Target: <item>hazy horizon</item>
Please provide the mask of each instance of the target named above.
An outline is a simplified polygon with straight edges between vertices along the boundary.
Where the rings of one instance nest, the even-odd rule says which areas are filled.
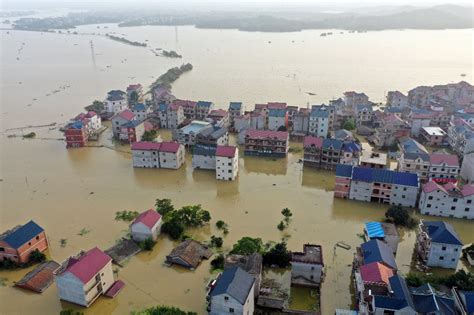
[[[257,9],[265,9],[269,10],[276,9],[294,9],[312,8],[322,10],[345,10],[365,8],[413,6],[423,7],[439,5],[455,5],[472,6],[471,1],[463,0],[453,1],[439,0],[402,0],[398,1],[392,0],[369,0],[359,1],[337,0],[329,1],[299,0],[289,3],[283,0],[260,0],[256,1],[248,0],[181,0],[165,0],[157,2],[150,0],[102,0],[98,1],[90,0],[65,0],[61,1],[41,0],[3,0],[0,6],[0,10],[21,10],[36,9],[34,10],[61,8],[78,9],[100,9],[113,8],[117,9],[131,7],[137,8],[142,7],[165,7],[189,9],[222,9],[234,10]]]

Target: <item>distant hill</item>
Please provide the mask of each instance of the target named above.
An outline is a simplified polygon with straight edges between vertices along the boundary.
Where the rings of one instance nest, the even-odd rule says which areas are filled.
[[[454,5],[440,5],[421,8],[412,6],[384,6],[353,10],[348,10],[338,13],[331,13],[316,11],[294,11],[256,12],[244,11],[210,12],[185,12],[187,13],[144,11],[139,9],[127,11],[105,11],[72,13],[65,17],[37,19],[25,18],[15,21],[14,27],[20,29],[55,29],[72,28],[78,25],[108,23],[117,23],[121,26],[162,25],[194,25],[199,28],[226,29],[230,28],[245,31],[280,32],[292,32],[307,29],[335,29],[358,30],[413,29],[458,29],[473,28],[472,8]]]

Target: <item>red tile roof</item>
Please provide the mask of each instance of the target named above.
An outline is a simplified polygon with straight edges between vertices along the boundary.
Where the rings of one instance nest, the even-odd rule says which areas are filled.
[[[136,90],[142,87],[142,85],[140,84],[132,84],[127,87],[127,91],[131,91]]]
[[[194,101],[187,100],[175,99],[172,104],[175,104],[179,106],[190,108],[194,108],[196,106],[196,102]]]
[[[121,290],[125,285],[125,283],[121,280],[116,280],[105,294],[105,296],[109,297],[110,298],[114,298]]]
[[[267,105],[268,109],[286,109],[287,105],[286,103],[276,102],[269,102]]]
[[[161,145],[159,151],[163,152],[176,153],[177,153],[180,147],[180,144],[176,142],[161,142]]]
[[[464,197],[466,197],[474,194],[474,185],[470,184],[463,186],[461,191]]]
[[[430,163],[436,165],[442,165],[440,164],[445,163],[449,166],[459,166],[459,161],[457,155],[450,154],[444,153],[432,153],[430,156]]]
[[[95,246],[94,248],[85,253],[77,258],[71,257],[68,262],[68,265],[64,272],[69,272],[76,276],[82,283],[86,284],[102,269],[113,259]]]
[[[216,152],[216,156],[232,158],[235,157],[236,151],[237,151],[235,146],[217,146]]]
[[[143,212],[133,221],[132,225],[137,223],[141,223],[148,227],[148,228],[152,229],[155,224],[161,219],[161,215],[158,212],[153,209],[149,209],[149,210]]]
[[[390,276],[391,277],[394,275],[393,270],[389,267],[379,262],[374,262],[367,264],[360,267],[360,273],[363,281],[365,282],[378,283],[388,285]]]
[[[136,116],[129,110],[125,110],[121,112],[118,115],[123,118],[127,120],[131,120]]]
[[[288,132],[284,131],[278,131],[264,130],[248,129],[246,133],[246,137],[250,138],[267,139],[269,139],[288,140]]]
[[[424,184],[422,189],[424,193],[429,193],[439,189],[444,191],[444,188],[433,181],[430,181],[425,184]]]
[[[158,142],[144,141],[139,141],[141,142],[136,142],[132,143],[131,148],[133,150],[159,150],[161,145],[162,144]]]
[[[210,112],[208,116],[215,116],[224,117],[228,115],[227,111],[222,109],[215,109]]]
[[[304,139],[304,144],[303,142],[304,147],[313,146],[320,148],[322,147],[323,141],[325,139],[318,137],[310,136],[306,136]]]

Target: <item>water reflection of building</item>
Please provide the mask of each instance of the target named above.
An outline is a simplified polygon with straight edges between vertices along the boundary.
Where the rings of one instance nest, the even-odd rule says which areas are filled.
[[[288,163],[287,159],[264,159],[256,157],[252,157],[246,156],[244,159],[244,171],[251,173],[259,173],[269,175],[287,175],[287,163]]]
[[[314,188],[323,189],[326,191],[333,191],[335,183],[334,172],[329,170],[305,168],[304,172],[302,172],[302,186]]]
[[[169,186],[171,182],[175,187],[181,187],[186,184],[187,180],[186,171],[186,167],[182,167],[178,170],[168,169],[158,169],[136,168],[133,169],[133,173],[136,186],[137,184],[140,188],[151,189],[155,189],[160,186],[163,185]]]

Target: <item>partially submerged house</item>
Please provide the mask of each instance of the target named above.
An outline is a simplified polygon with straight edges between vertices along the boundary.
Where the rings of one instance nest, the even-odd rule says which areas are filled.
[[[153,209],[148,210],[143,212],[134,220],[130,226],[130,230],[131,234],[133,240],[140,242],[149,239],[156,240],[160,232],[162,223],[162,217],[157,211]]]
[[[41,293],[45,291],[54,281],[54,271],[58,269],[60,266],[57,262],[53,261],[47,261],[39,265],[31,271],[26,274],[25,276],[15,283],[15,287],[17,287],[33,291],[37,293]]]
[[[448,223],[441,221],[426,221],[420,220],[416,244],[416,251],[421,260],[429,267],[436,267],[456,269],[461,255],[463,244],[453,227]]]
[[[296,286],[311,287],[319,288],[324,278],[324,268],[322,248],[320,245],[308,244],[303,245],[303,252],[293,252],[291,260],[291,284]]]
[[[227,269],[235,267],[239,267],[248,273],[255,278],[255,290],[254,288],[255,297],[257,297],[260,291],[260,288],[262,276],[262,266],[263,260],[262,256],[258,253],[254,253],[250,255],[244,255],[230,254],[225,257],[224,265],[224,269]]]
[[[55,273],[55,278],[59,296],[60,299],[69,302],[80,305],[88,308],[96,299],[102,295],[108,295],[110,290],[115,295],[125,284],[120,281],[115,281],[112,266],[112,258],[96,247],[86,252],[81,252],[76,256],[71,257],[64,261],[59,269]]]
[[[18,263],[27,263],[32,252],[36,250],[42,252],[46,250],[49,245],[44,229],[32,220],[23,225],[19,225],[7,231],[0,235],[0,261],[9,260]]]
[[[395,225],[391,223],[381,222],[369,222],[365,224],[364,230],[364,234],[366,241],[373,240],[371,239],[376,239],[384,241],[392,250],[394,255],[396,255],[399,241],[400,238]]]
[[[375,262],[379,262],[384,264],[395,271],[398,269],[392,250],[386,243],[377,239],[374,239],[369,241],[362,244],[357,249],[355,254],[353,266],[355,270],[359,269],[363,265]]]
[[[203,259],[209,259],[213,253],[207,247],[196,241],[191,239],[187,239],[179,244],[176,248],[175,247],[167,257],[166,255],[166,263],[170,265],[175,264],[182,266],[189,269],[194,270],[200,264]]]
[[[236,314],[241,315],[254,314],[254,285],[255,281],[254,277],[239,267],[233,267],[225,270],[218,278],[215,285],[211,290],[209,294],[210,298],[208,309],[210,315]]]

